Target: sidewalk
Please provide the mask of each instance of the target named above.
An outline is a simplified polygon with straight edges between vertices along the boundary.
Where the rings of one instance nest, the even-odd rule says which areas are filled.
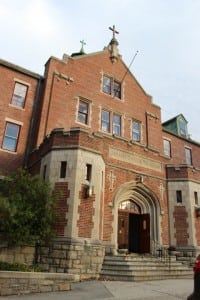
[[[193,289],[193,279],[176,279],[174,280],[148,281],[142,282],[128,282],[106,281],[88,281],[77,283],[72,283],[72,290],[68,292],[47,293],[27,295],[16,296],[0,297],[0,300],[68,300],[134,300],[175,300],[186,299],[192,293]]]

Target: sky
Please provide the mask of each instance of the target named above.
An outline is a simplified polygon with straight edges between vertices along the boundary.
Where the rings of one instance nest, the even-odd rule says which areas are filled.
[[[198,123],[200,118],[200,11],[200,0],[77,0],[73,1],[67,0],[0,0],[0,35],[1,39],[0,58],[42,75],[44,71],[44,65],[50,56],[61,58],[65,52],[69,55],[80,50],[81,46],[80,41],[84,39],[85,43],[84,49],[86,53],[101,51],[111,41],[112,33],[108,28],[114,25],[119,33],[117,37],[119,44],[119,50],[125,63],[128,67],[137,51],[138,51],[130,70],[147,93],[152,96],[153,103],[161,106],[162,122],[170,119],[177,115],[182,113],[188,122],[188,130],[193,140],[200,142],[200,127]]]

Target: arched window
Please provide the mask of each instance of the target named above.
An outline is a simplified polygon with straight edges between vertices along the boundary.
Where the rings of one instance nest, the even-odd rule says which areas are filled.
[[[134,202],[130,200],[128,200],[121,202],[119,205],[119,209],[132,211],[136,213],[141,213],[141,208]]]

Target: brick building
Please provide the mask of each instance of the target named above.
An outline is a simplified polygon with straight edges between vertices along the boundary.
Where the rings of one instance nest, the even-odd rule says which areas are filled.
[[[85,55],[82,47],[80,52],[69,55],[64,54],[62,60],[51,56],[45,66],[44,77],[4,61],[0,61],[0,79],[2,92],[0,97],[0,170],[3,175],[26,163],[33,174],[39,174],[50,181],[59,198],[57,205],[57,220],[55,226],[57,236],[56,245],[68,245],[68,249],[78,249],[83,258],[85,252],[94,257],[100,250],[100,263],[104,252],[115,253],[121,249],[126,249],[130,252],[143,253],[154,253],[160,248],[174,245],[186,255],[192,252],[197,253],[200,248],[200,216],[199,208],[200,182],[200,144],[190,139],[187,129],[187,122],[182,114],[162,124],[160,107],[153,103],[152,98],[144,90],[124,63],[118,51],[118,42],[113,28],[113,37],[107,47],[102,51]]]

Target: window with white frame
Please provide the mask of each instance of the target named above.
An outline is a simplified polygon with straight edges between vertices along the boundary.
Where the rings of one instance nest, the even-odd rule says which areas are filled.
[[[85,101],[81,100],[79,101],[78,114],[78,122],[82,123],[86,125],[88,125],[89,119],[89,103]]]
[[[13,123],[7,122],[6,125],[4,136],[3,138],[2,149],[14,152],[16,152],[20,129],[21,126]]]
[[[106,110],[102,110],[101,115],[101,130],[105,131],[106,132],[114,134],[118,136],[121,136],[121,115],[116,113],[112,113]]]
[[[163,140],[164,148],[164,154],[169,157],[171,157],[171,142],[169,140],[165,139]]]
[[[11,104],[17,106],[21,108],[24,108],[25,104],[25,102],[28,86],[24,84],[17,82],[15,82],[15,85],[13,95],[11,100]]]
[[[191,165],[192,165],[192,152],[190,148],[185,148],[185,152],[186,164]]]
[[[141,140],[141,123],[139,121],[133,120],[132,123],[132,140],[138,142],[142,141]]]
[[[101,129],[106,132],[110,132],[110,112],[106,110],[102,110],[101,117]]]
[[[117,98],[121,99],[121,83],[118,81],[117,81],[113,78],[106,75],[104,75],[103,78],[103,92]]]
[[[113,134],[120,136],[121,136],[121,116],[117,114],[114,113],[113,116]]]

